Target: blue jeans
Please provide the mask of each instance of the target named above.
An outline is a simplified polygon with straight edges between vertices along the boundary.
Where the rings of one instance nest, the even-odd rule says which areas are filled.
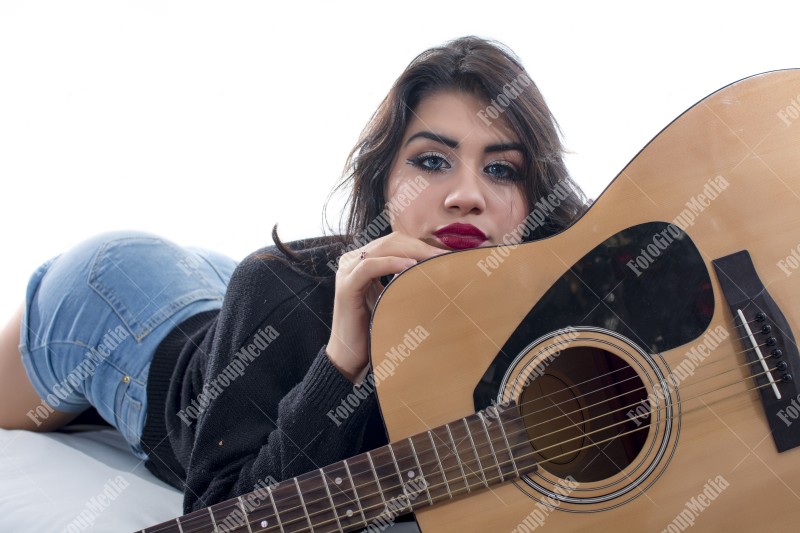
[[[92,406],[125,437],[137,458],[146,459],[140,441],[145,422],[147,406],[146,389],[149,366],[158,345],[175,326],[195,314],[220,308],[225,292],[236,262],[220,254],[199,249],[181,247],[155,235],[139,232],[114,232],[95,236],[43,264],[32,276],[28,284],[20,337],[20,350],[24,367],[35,390],[47,405],[61,412],[81,412]],[[35,411],[46,417],[45,405]]]

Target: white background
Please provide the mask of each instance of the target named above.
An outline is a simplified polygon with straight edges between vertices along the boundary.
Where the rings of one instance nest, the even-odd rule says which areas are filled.
[[[29,273],[46,259],[90,235],[112,229],[133,228],[159,233],[182,244],[217,249],[237,259],[270,242],[269,231],[276,221],[285,240],[321,234],[322,206],[361,130],[397,76],[420,51],[469,33],[505,42],[520,57],[559,119],[570,152],[569,168],[591,197],[595,197],[651,137],[690,105],[720,87],[753,73],[798,66],[800,11],[796,2],[557,2],[443,2],[406,0],[392,3],[136,1],[0,1],[0,250],[0,321],[20,305]]]

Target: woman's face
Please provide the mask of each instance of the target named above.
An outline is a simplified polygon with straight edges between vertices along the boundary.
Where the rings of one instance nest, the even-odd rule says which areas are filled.
[[[416,108],[405,132],[399,152],[391,168],[387,186],[387,201],[392,204],[390,208],[392,230],[418,238],[434,246],[450,250],[519,242],[514,231],[525,219],[527,205],[521,189],[524,161],[519,140],[501,117],[488,124],[478,114],[487,107],[482,101],[467,93],[452,91],[441,91],[424,98]]]

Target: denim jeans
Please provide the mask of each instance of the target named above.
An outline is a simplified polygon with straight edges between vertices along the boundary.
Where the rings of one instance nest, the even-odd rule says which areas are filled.
[[[123,435],[138,458],[147,458],[140,445],[147,409],[146,386],[150,362],[160,342],[182,321],[198,313],[219,309],[236,262],[220,254],[196,248],[181,247],[156,235],[126,231],[102,234],[87,240],[43,264],[32,276],[28,284],[20,337],[20,351],[27,374],[35,390],[47,405],[61,412],[81,412],[91,406]],[[33,414],[47,415],[46,406],[39,406]]]

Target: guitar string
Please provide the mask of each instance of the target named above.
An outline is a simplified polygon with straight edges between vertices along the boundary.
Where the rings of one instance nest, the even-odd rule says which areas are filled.
[[[649,412],[642,415],[638,415],[630,419],[621,421],[578,436],[549,446],[527,455],[535,455],[554,447],[558,447],[577,439],[583,439],[589,435],[610,429],[612,427],[622,424],[626,424],[631,422],[633,418],[639,418],[652,413]],[[739,382],[730,383],[716,389],[710,390],[693,397],[680,401],[681,404],[694,400],[722,389],[750,379],[756,376],[749,376]],[[493,449],[492,445],[496,443],[503,447],[503,438],[501,437],[494,442],[491,438],[484,444],[477,445],[475,450],[488,447]],[[580,449],[590,448],[608,440],[613,440],[629,433],[627,432],[616,436],[604,441],[596,442]],[[545,435],[537,436],[539,438],[570,429],[577,426],[576,424],[572,424],[572,426],[567,426]],[[497,459],[496,454],[493,453],[482,457],[479,452],[476,456],[478,461],[482,459],[487,460],[493,457]],[[379,487],[380,492],[367,494],[368,495],[361,496],[362,499],[366,497],[372,497],[376,496],[382,492],[386,492],[386,490]],[[395,476],[396,475],[392,474],[385,477],[378,476],[378,480],[382,481],[386,479],[394,480]],[[283,513],[293,512],[303,508],[299,506],[288,509],[283,509]],[[551,461],[563,455],[568,455],[580,450],[577,449],[555,457],[551,457],[546,460]],[[277,502],[283,502],[295,499],[294,495],[283,499],[278,499],[275,506],[278,507]],[[308,503],[318,503],[327,500],[327,496],[310,502]],[[770,385],[768,384],[763,385],[751,388],[744,391],[756,390]],[[294,522],[306,520],[302,517],[292,521],[284,523],[284,525],[288,525]],[[315,513],[311,513],[311,517],[322,513],[333,512],[328,510],[324,510]],[[435,462],[425,463],[425,466],[436,466],[441,463]],[[230,509],[239,509],[238,504],[231,502]],[[367,485],[358,485],[352,484],[352,478],[351,483],[355,489],[362,488],[362,489]],[[398,489],[402,486],[401,485],[391,486],[389,490]],[[186,532],[197,531],[192,529],[187,529],[185,526],[182,531]],[[656,412],[660,412],[662,408],[666,409],[666,406],[659,406]],[[196,518],[206,521],[208,517],[200,516]],[[599,416],[595,418],[601,418],[612,413],[610,412]],[[522,433],[527,432],[528,428],[524,429],[516,433]],[[359,474],[366,474],[370,472],[370,470],[365,470]],[[633,431],[651,427],[647,425]],[[568,418],[567,414],[556,418]],[[734,396],[732,395],[725,398],[721,398],[720,401]],[[407,460],[414,457],[410,456],[403,458]],[[499,467],[503,464],[495,460]],[[640,402],[635,403],[630,405],[632,406],[639,404]],[[625,406],[621,409],[624,409],[631,406]],[[277,513],[277,508],[273,510]],[[445,446],[449,449],[451,446]],[[526,456],[521,456],[517,459],[524,457]],[[503,463],[508,463],[511,461],[507,461]],[[455,468],[447,470],[456,470]],[[317,490],[322,490],[322,488],[318,488]],[[185,525],[183,521],[181,526]],[[268,529],[259,531],[268,531]],[[449,450],[452,455],[453,451]],[[588,421],[581,421],[584,423]],[[221,508],[218,512],[223,510]],[[691,410],[686,413],[687,415]],[[432,447],[430,451],[433,451]],[[307,509],[308,504],[306,504]]]
[[[756,323],[761,323],[766,325],[769,318],[765,313],[759,312],[754,319],[743,323],[749,326]],[[738,317],[734,317],[735,321],[734,325],[734,329],[739,328],[742,324]],[[748,347],[744,350],[732,353],[732,355],[737,355],[745,353],[753,349]],[[732,340],[737,341],[744,341],[750,338],[748,334],[743,336]],[[761,334],[768,335],[770,332],[765,332],[760,329],[753,334]],[[766,343],[757,345],[758,347],[770,346]],[[759,319],[758,315],[764,315]]]
[[[641,404],[641,400],[635,403],[630,405],[631,406],[625,406],[623,407],[610,412],[607,412],[591,419],[590,420],[592,420],[613,414],[615,412],[626,409],[628,407],[632,407],[636,405]],[[732,371],[736,370],[738,367],[745,366],[750,366],[751,364],[758,363],[758,361],[755,362],[743,364],[728,370],[716,375],[710,376],[710,377],[699,381],[706,381],[707,379],[711,379],[716,377],[719,375]],[[581,409],[576,410],[571,413],[562,414],[561,416],[560,416],[547,421],[541,422],[537,423],[539,424],[534,424],[534,426],[539,425],[557,420],[558,418],[569,417],[570,414],[581,411]],[[551,396],[547,395],[544,397],[540,397],[533,400],[529,402],[523,402],[520,406],[537,401],[545,399],[546,397],[547,396]],[[548,434],[539,436],[539,438],[553,434],[570,428],[566,427],[552,432]],[[604,375],[609,375],[614,373],[620,370],[623,370],[629,368],[627,366],[608,373]],[[604,400],[594,405],[598,405],[606,402],[616,398],[616,397],[612,397]],[[766,374],[764,373],[766,372],[745,378],[745,380],[757,377],[760,375]],[[618,396],[619,397],[629,394],[635,391],[629,391],[627,392],[622,394]],[[597,376],[599,377],[592,378],[582,383],[586,383],[593,380],[603,376]],[[699,383],[700,382],[695,382],[687,385],[684,387],[688,388],[688,387]],[[602,389],[602,388],[595,391],[593,391],[582,396],[586,396],[590,394],[596,393],[597,391]],[[683,400],[687,402],[697,398],[695,396],[694,398],[690,398],[685,400]],[[709,365],[720,361],[725,359],[719,359],[716,361],[712,361],[714,362],[709,363]],[[635,375],[631,377],[621,381],[627,381],[627,379],[630,379],[639,376]],[[548,409],[556,406],[559,404],[555,404],[550,406],[546,408],[545,409]],[[736,382],[733,383],[724,386],[720,388],[723,388],[735,384]],[[284,511],[284,512],[296,510],[293,507],[293,509],[289,509]],[[601,431],[605,429],[608,429],[608,427],[606,428],[602,428],[596,431]],[[493,446],[490,440],[489,446]],[[629,421],[624,421],[621,423],[626,423]],[[776,370],[773,368],[768,371]],[[538,412],[543,411],[544,409],[543,409],[539,411],[535,411]],[[585,420],[584,423],[589,421],[589,420]],[[560,445],[564,443],[562,443],[557,444]],[[426,466],[430,466],[427,463]],[[367,496],[372,496],[372,494],[371,494]],[[236,507],[235,503],[233,507]],[[528,415],[532,414],[534,413],[530,413]],[[313,502],[311,503],[317,503],[315,502],[317,501]],[[552,393],[553,394],[558,394],[556,393]],[[718,390],[720,389],[716,389],[714,390]],[[568,400],[566,401],[570,401],[572,400]],[[619,424],[615,424],[613,425],[617,425]],[[571,439],[569,440],[573,440],[575,439]],[[358,488],[357,486],[354,488]],[[581,396],[577,397],[580,398]],[[709,391],[712,392],[714,391]],[[560,402],[563,403],[565,402]]]
[[[746,366],[750,366],[753,364],[758,364],[759,361],[752,362],[741,364],[731,369],[725,371],[719,374],[716,374],[704,379],[685,385],[685,388],[698,384],[709,379],[717,378],[716,377],[728,372],[734,371],[741,367]],[[608,412],[602,414],[587,420],[581,421],[584,423],[601,418],[608,416],[614,413],[636,405],[641,404],[641,400],[633,404]],[[578,409],[572,412],[563,414],[559,416],[552,419],[534,424],[532,427],[552,422],[560,418],[569,418],[569,415],[573,414],[582,410],[583,409]],[[645,388],[644,386],[637,389],[631,390],[633,391],[628,391],[615,397],[608,398],[595,404],[586,407],[587,410],[590,407],[598,405],[626,395],[641,389]],[[629,368],[627,365],[626,367],[622,367],[606,374],[594,377],[580,384],[587,383],[593,380],[601,378],[622,370]],[[527,403],[531,403],[542,400],[545,400],[547,396],[550,396],[554,394],[559,394],[556,392],[545,396],[546,397],[540,397],[530,401],[519,404],[520,407]],[[626,420],[594,431],[593,433],[606,430],[613,426],[619,425],[621,423],[627,423],[631,420]],[[537,437],[540,438],[554,434],[571,428],[565,427],[554,431],[550,433],[543,435]],[[533,413],[529,413],[525,416],[543,411],[547,409],[555,407],[564,402],[560,402],[559,404],[554,404]],[[716,390],[704,393],[696,397],[685,399],[681,403],[687,402],[709,393],[719,389],[714,389]],[[577,397],[574,399],[589,395],[594,394],[606,387],[602,387],[601,389],[598,389]],[[707,367],[726,359],[721,358],[714,361],[710,362],[706,365]],[[759,374],[745,378],[745,380],[757,377],[766,373],[767,372],[763,372]],[[575,439],[569,439],[569,440],[557,444],[552,446],[560,446],[567,442]],[[625,380],[621,380],[620,382],[635,378],[639,376],[635,374],[630,378],[626,378]],[[284,512],[288,512],[293,511],[300,508],[291,508],[293,509],[284,510]],[[491,448],[493,444],[490,437],[488,444]],[[325,499],[326,498],[321,498],[320,500],[316,500],[310,503],[316,503]],[[738,383],[736,382],[732,383],[719,388],[724,388],[731,385]],[[231,507],[238,509],[238,505],[234,503]],[[611,385],[612,386],[616,386],[619,382]],[[479,445],[478,448],[479,448],[487,445]],[[375,494],[370,494],[366,497],[373,496]],[[768,370],[771,371],[776,369],[774,368]],[[734,352],[738,354],[743,352]],[[353,486],[357,489],[359,486]],[[565,401],[573,401],[569,399]],[[498,443],[502,445],[498,439]],[[568,453],[574,453],[574,449],[573,451]],[[478,454],[478,458],[480,461],[480,457]],[[430,465],[426,463],[426,467]],[[763,347],[765,345],[758,345]],[[578,438],[584,438],[579,436]],[[485,459],[490,456],[486,456]],[[379,480],[383,479],[379,477]],[[597,445],[595,444],[589,446]],[[575,427],[575,424],[572,425]],[[552,460],[552,458],[548,460]]]
[[[586,393],[551,405],[541,410],[529,414],[534,414],[561,404],[573,401],[576,399],[595,394],[605,389],[618,386],[620,384],[638,378],[638,374],[634,373],[633,375],[627,378],[617,380],[615,382]],[[685,385],[686,388],[717,377],[729,372],[760,364],[760,360],[756,360],[749,362],[739,364],[729,369]],[[570,388],[577,388],[592,381],[610,376],[618,372],[631,369],[631,366],[624,366],[609,372],[595,376],[584,381],[572,385]],[[543,401],[550,397],[561,393],[561,391],[555,391],[555,392],[540,396],[532,400],[518,404],[521,407],[539,401]],[[728,358],[731,354],[725,354],[725,356],[712,361],[705,361],[704,370],[705,370],[721,362],[731,362]],[[619,397],[645,388],[645,386],[620,394]],[[764,374],[764,371],[759,374],[755,374],[749,377],[754,378]],[[773,366],[769,371],[778,370],[783,370]],[[616,398],[615,396],[607,399],[608,400]],[[733,352],[736,354],[741,352]]]
[[[761,320],[757,316],[755,319],[745,322],[749,326],[758,322],[759,323],[763,324],[762,327],[757,330],[753,331],[754,334],[760,334],[769,335],[771,332],[771,324],[766,323],[768,318],[765,314]],[[750,338],[748,334],[733,340],[739,341],[743,341]],[[737,320],[737,324],[734,325],[737,326],[742,322],[739,320]],[[768,327],[767,331],[764,331],[764,326]]]
[[[623,420],[589,432],[585,432],[577,436],[551,445],[528,454],[516,457],[516,460],[533,455],[540,455],[545,451],[553,448],[560,447],[569,442],[580,439],[582,440],[590,435],[604,431],[616,426],[632,422],[632,419],[627,420]],[[488,462],[491,466],[484,469],[478,468],[485,474],[487,470],[493,470],[494,464],[501,466],[510,464],[514,459],[500,462],[494,452],[490,450],[489,454],[482,456],[478,452],[476,461],[479,465],[483,462]],[[649,425],[626,432],[607,439],[595,442],[584,447],[572,450],[556,456],[547,458],[546,461],[551,461],[563,456],[573,454],[578,451],[594,447],[605,442],[617,439],[622,436],[650,427]],[[485,452],[488,447],[492,449],[492,444],[496,444],[503,445],[503,438],[501,437],[494,440],[490,439],[486,444],[479,444],[475,448]],[[731,383],[720,388],[711,390],[694,397],[685,399],[680,402],[682,404],[699,398],[703,396],[737,383]],[[393,473],[385,477],[379,477],[379,480],[389,479],[391,483],[394,483],[396,477]],[[387,489],[380,489],[384,492],[401,489],[402,485],[394,485]],[[458,477],[458,467],[445,469],[445,472],[455,473]],[[573,423],[572,426],[567,426],[554,432],[555,433],[576,427],[578,425]],[[442,484],[430,486],[427,489],[441,487],[449,484],[445,480]],[[425,463],[425,466],[436,466],[440,463],[434,461]],[[336,511],[324,510],[311,514],[316,515]],[[755,387],[748,389],[748,391],[757,389],[769,386],[769,383],[764,385]],[[302,507],[296,507],[285,510],[284,512],[297,511]],[[374,497],[380,493],[371,493],[361,497]],[[287,523],[289,524],[304,520],[302,517]],[[734,397],[734,394],[727,397],[719,399],[711,403]],[[326,498],[321,498],[310,503],[318,503],[324,501]],[[660,413],[662,409],[666,409],[665,405],[660,407],[655,411]],[[362,488],[367,485],[355,485],[356,489]],[[370,470],[365,470],[360,474],[369,474]],[[527,433],[527,428],[516,433]],[[491,478],[492,480],[501,478],[497,476]],[[515,435],[515,433],[509,433],[508,436]],[[470,468],[471,474],[476,474]],[[684,414],[691,413],[691,409]],[[404,457],[405,460],[411,457]],[[314,492],[313,488],[309,493]],[[449,450],[452,455],[453,450]],[[379,504],[377,508],[382,507]],[[366,509],[372,509],[370,506]],[[291,497],[287,499],[295,499]],[[447,446],[448,450],[451,447]],[[510,457],[515,457],[511,454]],[[494,462],[491,461],[494,457]],[[633,418],[639,418],[639,416]]]
[[[589,409],[622,397],[632,393],[647,388],[643,386],[636,389],[611,397],[605,399],[570,412],[562,412],[562,414],[550,419],[546,420],[527,426],[529,430],[540,425],[551,423],[561,418],[569,417],[569,415],[589,410]],[[630,408],[635,405],[637,406],[642,404],[647,398],[640,400],[633,404],[626,405],[617,409],[609,411],[592,418],[582,420],[583,423],[589,422],[596,419]],[[554,404],[550,406],[532,413],[525,413],[523,417],[528,417],[532,415],[546,410],[553,407],[556,407],[561,404]],[[749,377],[754,378],[767,374],[766,372],[762,372]],[[733,382],[735,383],[724,385],[723,388],[734,385],[741,382]],[[686,399],[687,402],[698,398],[699,397],[691,397]],[[551,434],[545,434],[543,435],[536,435],[538,439]],[[697,384],[698,382],[688,384],[685,388]],[[577,398],[587,396],[592,393],[587,393],[586,395],[574,397]],[[703,381],[717,377],[716,375],[701,381]],[[714,391],[710,391],[702,394],[707,394]],[[554,432],[562,431],[560,429]]]
[[[624,366],[603,374],[598,375],[579,383],[573,384],[571,388],[575,388],[595,380],[604,378],[633,367],[629,366]],[[736,355],[748,352],[745,349],[744,351],[725,354],[725,357],[720,357],[715,360],[706,362],[704,368],[707,369],[721,362],[730,362],[727,358],[732,355]],[[757,360],[739,364],[730,369],[711,376],[705,379],[711,379],[719,375],[739,369],[760,364],[760,360]],[[614,387],[629,380],[637,378],[639,374],[634,375],[620,380],[599,389],[585,394],[588,395],[610,387]],[[543,400],[552,395],[559,394],[559,392],[555,392],[537,398],[531,401]],[[767,346],[764,344],[758,345],[758,347]],[[695,385],[693,383],[686,386]],[[582,396],[577,396],[576,399]],[[776,368],[770,369],[775,370]]]
[[[759,360],[738,365],[731,369],[724,371],[719,374],[713,375],[695,382],[685,385],[685,388],[699,384],[710,379],[713,379],[722,374],[734,371],[742,367],[750,366],[759,363]],[[605,417],[617,412],[621,411],[638,404],[641,403],[641,400],[629,406],[625,406],[583,421],[584,423]],[[610,398],[607,398],[595,404],[587,406],[585,409],[605,403],[617,398],[621,397],[646,388],[645,386],[644,386]],[[533,427],[549,423],[560,418],[569,417],[569,415],[582,411],[578,409],[569,413],[565,413],[552,419],[533,424]],[[629,378],[621,380],[614,384],[591,391],[581,396],[575,397],[578,398],[596,393],[600,390],[613,386],[617,386],[619,383],[639,377],[635,374]],[[629,367],[625,366],[602,375],[596,376],[584,382],[584,383],[601,378],[619,371],[628,369]],[[718,360],[711,361],[706,364],[706,368],[726,360],[723,358],[716,359]],[[543,435],[539,435],[538,438],[540,438],[554,434],[570,428],[566,427]],[[558,406],[561,403],[565,403],[572,400],[568,399],[563,402],[559,402],[558,404],[551,405],[534,413],[539,412]],[[519,406],[537,401],[546,399],[546,397],[540,397],[528,402],[524,402]],[[294,508],[283,511],[288,512],[294,511],[297,509]],[[754,378],[764,374],[762,373],[749,377]],[[326,499],[321,497],[321,500],[312,501],[311,503],[318,503],[316,502]],[[690,398],[685,401],[689,401],[695,398]],[[774,368],[768,370],[771,371],[776,369]],[[528,413],[526,416],[528,416],[533,413]],[[737,354],[741,352],[733,352]],[[555,395],[559,393],[551,393]],[[620,423],[628,423],[624,421]],[[611,425],[619,425],[619,423]],[[234,504],[234,508],[238,508]],[[374,496],[371,494],[367,496]],[[490,446],[494,443],[488,445]]]
[[[621,383],[638,378],[638,374],[634,374],[633,376],[578,396],[573,396],[560,402],[554,403],[544,408],[525,414],[528,416],[542,412],[559,406],[565,403],[571,403],[578,399],[584,398],[598,393],[608,388],[615,387]],[[739,370],[744,366],[758,365],[761,361],[754,361],[698,380],[688,384],[684,385],[684,389],[688,388],[719,377],[721,375]],[[622,393],[616,396],[612,396],[604,399],[594,404],[589,405],[572,412],[582,411],[609,401],[646,389],[647,385],[642,386]],[[525,405],[530,405],[536,402],[546,400],[548,397],[562,393],[563,389],[522,403],[516,405],[521,407]],[[766,373],[774,370],[778,370],[778,367],[774,367],[747,377],[751,378],[755,378],[766,375]],[[552,419],[541,423],[549,422],[556,419]],[[662,387],[662,390],[669,387]]]
[[[579,451],[596,447],[601,444],[619,439],[619,438],[645,429],[649,429],[650,425],[648,424],[603,440],[598,441],[588,445],[551,457],[547,458],[545,462],[552,461],[561,457],[574,454]],[[461,489],[450,490],[450,494],[454,496],[471,493],[473,489],[481,489],[486,487],[483,482],[479,481],[475,485],[470,485],[468,481],[465,480],[465,487]],[[250,529],[254,533],[264,533],[270,531],[283,531],[277,521],[275,524],[262,529]],[[301,522],[308,522],[304,515],[302,516],[287,522],[286,521],[282,522],[283,527]],[[559,446],[564,443],[559,443],[543,449],[520,456],[516,457],[516,459],[539,454],[543,451],[552,447]],[[427,490],[433,488],[446,487],[450,488],[446,476],[444,476],[442,484],[428,485]],[[332,508],[309,513],[309,516],[316,516],[327,513],[336,513],[336,510]],[[385,508],[385,506],[382,502],[375,505],[363,508],[368,511]],[[336,518],[316,523],[313,525],[319,527],[325,525],[332,525]],[[491,481],[500,480],[504,479],[499,475],[492,474],[487,478],[487,484]],[[759,389],[770,386],[768,383],[745,390],[745,392],[758,390]],[[506,461],[496,461],[497,466],[509,465],[512,463],[513,459]],[[731,395],[729,396],[712,401],[708,406],[733,397],[736,395]],[[184,533],[192,533],[203,530],[201,529],[190,529],[183,528]],[[300,506],[289,509],[283,510],[284,513],[296,511],[303,508]],[[361,496],[362,500],[368,497],[374,497],[381,493],[372,493],[365,496]],[[297,496],[291,496],[291,497],[277,500],[280,501],[294,500]],[[385,478],[379,476],[379,480],[388,479],[394,479],[395,475],[390,475]],[[313,530],[304,526],[301,530],[292,530],[304,532]],[[310,503],[315,503],[324,501],[328,498],[321,498]],[[368,469],[359,473],[368,475],[372,472]],[[400,489],[401,485],[392,486],[390,490]],[[482,458],[484,459],[494,457],[496,458],[496,455],[488,455]],[[695,409],[691,409],[682,414],[687,415]],[[430,463],[426,463],[426,465],[435,465],[440,464],[437,462]],[[493,470],[493,466],[485,469],[480,469],[485,471],[489,470]],[[360,487],[362,488],[366,485],[352,485],[357,488]],[[322,489],[317,488],[309,491],[309,493]],[[476,463],[480,461],[481,458],[478,454]],[[368,527],[371,522],[365,522],[365,527]],[[244,528],[248,527],[245,525],[240,525],[236,529],[240,527]],[[208,518],[199,516],[207,522]],[[234,503],[231,508],[238,508]],[[414,508],[409,507],[408,511],[410,512]],[[669,418],[673,419],[678,415],[675,415]],[[458,469],[454,468],[448,470],[453,471]],[[359,522],[366,521],[359,518]],[[581,435],[575,438],[583,438]],[[476,473],[471,470],[472,475]],[[449,496],[445,499],[450,500]],[[465,491],[460,494],[459,491]],[[512,477],[517,478],[516,476],[510,476]],[[373,521],[374,522],[376,520],[377,516]],[[691,399],[698,399],[696,397]],[[460,479],[462,477],[457,475]],[[690,399],[684,401],[690,401]]]
[[[745,350],[728,353],[712,361],[705,362],[704,368],[706,369],[721,362],[730,362],[728,358],[731,356],[742,354],[752,350],[752,348],[746,348]],[[591,381],[609,376],[615,373],[633,367],[629,366],[624,366],[609,372],[595,376],[582,382],[573,385],[573,388],[590,382]],[[756,360],[736,365],[731,369],[722,372],[709,377],[708,379],[712,378],[727,372],[746,367],[760,364],[760,360]],[[611,387],[637,377],[637,374],[628,378],[626,378],[603,388]],[[768,343],[755,345],[758,347],[768,346]],[[544,395],[536,399],[544,399],[551,395]],[[759,321],[756,319],[747,323],[749,324]],[[746,338],[750,338],[746,336],[736,340],[748,339]],[[601,388],[591,392],[603,390]],[[771,357],[766,355],[765,359]],[[694,383],[687,385],[688,386],[694,385]],[[770,356],[777,358],[779,356]],[[558,392],[554,392],[553,394],[558,394]],[[650,354],[648,355],[652,356],[655,354]]]

